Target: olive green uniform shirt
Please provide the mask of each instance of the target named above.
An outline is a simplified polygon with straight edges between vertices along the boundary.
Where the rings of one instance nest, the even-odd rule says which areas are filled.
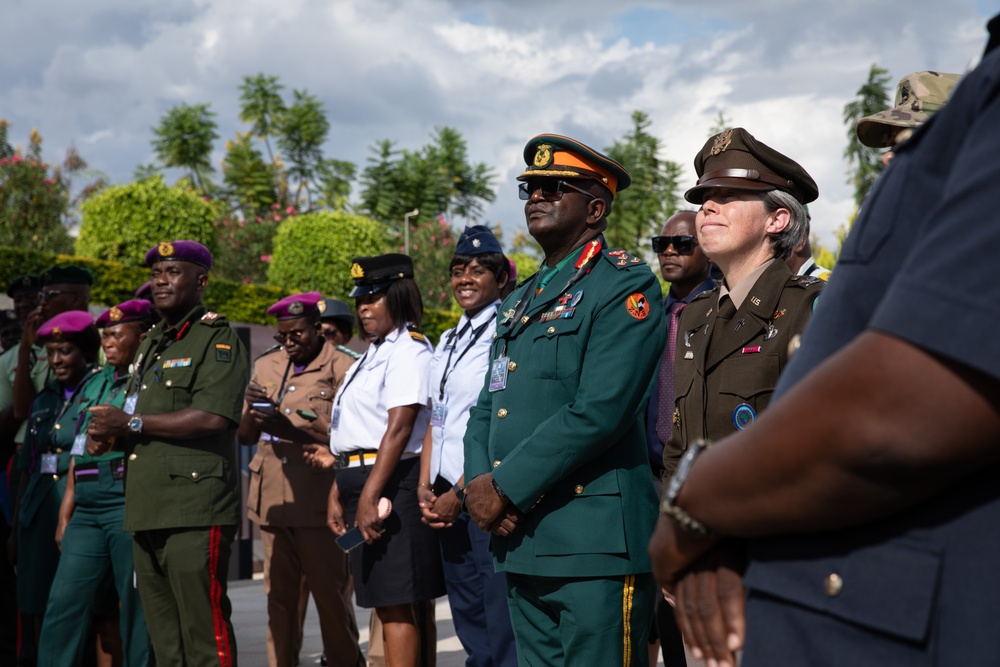
[[[137,395],[134,414],[163,414],[191,408],[226,417],[231,422],[225,430],[204,437],[187,439],[157,439],[140,434],[129,439],[127,451],[125,529],[131,532],[157,529],[237,525],[240,519],[235,431],[240,419],[249,373],[248,355],[242,343],[225,318],[199,305],[173,328],[161,321],[151,329],[138,350],[133,373],[126,390],[126,408],[131,395]]]

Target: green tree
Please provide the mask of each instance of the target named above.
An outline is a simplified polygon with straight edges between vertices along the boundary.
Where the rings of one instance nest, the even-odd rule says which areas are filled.
[[[666,220],[676,211],[679,201],[678,186],[681,170],[680,164],[661,158],[662,142],[648,131],[652,123],[644,112],[638,110],[632,113],[633,130],[605,150],[608,155],[626,167],[632,177],[632,186],[618,193],[613,204],[608,228],[604,233],[611,246],[624,248],[634,254],[643,255],[650,237],[658,234]]]
[[[336,211],[343,211],[347,209],[348,201],[351,191],[351,183],[355,177],[357,169],[354,163],[347,161],[332,159],[325,159],[320,162],[318,173],[318,183],[319,197],[316,203],[325,209]]]
[[[268,76],[260,73],[255,76],[244,76],[243,83],[240,87],[241,94],[240,99],[241,104],[240,117],[241,121],[251,124],[251,133],[264,142],[271,164],[275,161],[269,138],[281,124],[282,117],[286,110],[285,104],[280,94],[283,87],[278,81],[278,76]]]
[[[216,208],[190,189],[179,186],[168,187],[160,176],[155,176],[143,181],[108,187],[81,205],[82,221],[76,245],[76,253],[81,256],[119,262],[126,265],[143,266],[146,252],[154,245],[165,240],[188,239],[200,242],[216,255],[216,237],[213,223],[218,215]]]
[[[384,226],[367,217],[345,213],[315,212],[289,218],[280,223],[274,242],[274,252],[267,271],[269,284],[293,291],[319,290],[326,296],[346,299],[353,285],[350,272],[352,259],[358,256],[374,256],[385,252]]]
[[[61,169],[50,167],[41,157],[42,138],[36,130],[32,130],[27,151],[24,155],[8,142],[8,122],[0,118],[0,235],[7,247],[37,248],[66,253],[72,248],[72,242],[63,223],[67,218],[70,206],[68,181]]]
[[[431,137],[432,141],[417,151],[397,151],[393,143],[387,140],[378,141],[372,148],[369,164],[362,172],[361,208],[380,221],[398,225],[408,211],[419,208],[421,220],[434,220],[439,214],[449,218],[460,217],[476,220],[481,216],[486,204],[494,200],[493,183],[495,176],[485,163],[469,163],[466,142],[458,131],[449,127],[436,128]]]
[[[214,120],[215,113],[209,110],[209,104],[199,104],[195,105],[181,104],[170,109],[161,119],[159,126],[152,129],[157,138],[152,142],[155,153],[165,167],[174,167],[187,170],[193,183],[200,192],[208,195],[211,191],[211,183],[207,177],[214,171],[210,159],[213,142],[218,139],[217,124]]]
[[[719,110],[713,124],[709,129],[708,136],[712,137],[733,126],[733,121],[725,116],[724,110]]]
[[[848,142],[843,155],[849,164],[847,183],[853,186],[855,203],[859,208],[882,171],[881,150],[866,146],[858,139],[856,129],[858,121],[864,117],[882,111],[890,106],[889,87],[891,80],[887,71],[873,63],[870,68],[867,81],[858,89],[855,99],[844,106],[843,115]]]
[[[326,140],[330,125],[320,102],[316,97],[303,90],[294,90],[293,101],[281,117],[278,143],[287,161],[289,177],[297,181],[294,199],[302,210],[307,211],[311,209],[311,183],[319,171],[323,159],[322,146]],[[305,202],[301,200],[304,192]]]

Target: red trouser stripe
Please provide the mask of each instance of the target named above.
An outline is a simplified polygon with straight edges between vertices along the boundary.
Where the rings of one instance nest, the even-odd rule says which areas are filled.
[[[222,530],[220,526],[210,527],[209,562],[211,580],[210,587],[210,594],[218,656],[221,667],[232,667],[232,657],[230,653],[230,643],[228,633],[228,629],[222,609],[222,586],[218,578],[219,548]]]

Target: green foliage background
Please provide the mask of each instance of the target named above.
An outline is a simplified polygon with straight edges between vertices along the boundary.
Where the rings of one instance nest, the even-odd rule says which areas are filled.
[[[161,240],[193,239],[206,246],[214,255],[216,251],[216,236],[213,222],[218,215],[214,207],[192,191],[177,186],[168,187],[160,176],[154,176],[146,180],[108,187],[82,204],[82,223],[75,251],[79,256],[123,262],[127,265],[143,266],[146,252]]]
[[[351,261],[358,256],[373,256],[385,253],[386,241],[383,226],[370,218],[341,212],[322,212],[305,214],[285,219],[280,225],[274,239],[274,251],[268,271],[268,283],[294,292],[317,290],[329,297],[346,299],[353,285],[350,273]]]

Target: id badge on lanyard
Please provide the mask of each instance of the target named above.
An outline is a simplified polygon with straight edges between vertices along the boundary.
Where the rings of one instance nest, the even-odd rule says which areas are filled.
[[[58,455],[53,453],[46,453],[41,455],[40,462],[40,472],[43,474],[57,474],[58,459]]]
[[[430,421],[430,425],[440,427],[444,425],[447,414],[447,405],[443,402],[438,400],[434,400],[432,410]]]
[[[137,390],[132,393],[126,397],[123,408],[124,412],[129,415],[134,415],[136,408],[138,396],[138,392]]]
[[[81,456],[85,454],[85,449],[87,437],[86,432],[81,432],[75,436],[71,454],[77,456]]]
[[[491,363],[489,391],[494,392],[502,390],[506,388],[509,359],[505,353]]]
[[[330,432],[338,430],[339,426],[339,422],[341,414],[341,409],[339,405],[336,405],[333,409],[330,424]]]

